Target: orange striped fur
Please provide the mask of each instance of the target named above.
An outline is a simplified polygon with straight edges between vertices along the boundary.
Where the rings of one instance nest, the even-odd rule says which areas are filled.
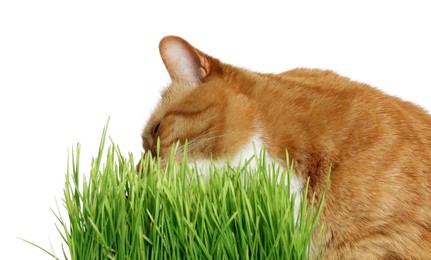
[[[328,172],[332,166],[331,180],[321,221],[327,224],[324,241],[323,259],[431,259],[431,116],[419,106],[385,94],[365,84],[358,83],[330,71],[306,69],[297,69],[278,74],[262,74],[231,66],[201,52],[179,37],[169,36],[161,40],[160,47],[161,56],[172,79],[172,83],[163,92],[162,99],[149,120],[142,134],[144,150],[155,152],[157,136],[161,141],[161,157],[167,159],[172,143],[189,141],[189,153],[195,159],[224,158],[236,156],[257,133],[267,149],[268,155],[280,164],[284,162],[286,149],[294,162],[296,175],[304,180],[310,177],[310,194],[322,192]]]

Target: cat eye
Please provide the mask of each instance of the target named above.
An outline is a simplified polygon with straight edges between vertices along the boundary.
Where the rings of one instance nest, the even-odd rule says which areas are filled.
[[[153,128],[152,133],[154,137],[156,136],[159,130],[160,126],[160,122],[158,122]]]

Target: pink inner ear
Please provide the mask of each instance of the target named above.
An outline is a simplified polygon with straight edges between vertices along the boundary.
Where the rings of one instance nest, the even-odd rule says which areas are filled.
[[[200,81],[201,77],[200,65],[200,61],[199,57],[193,47],[188,43],[184,40],[178,37],[170,36],[163,39],[160,44],[160,51],[162,59],[173,81],[182,81],[191,82],[195,83]]]

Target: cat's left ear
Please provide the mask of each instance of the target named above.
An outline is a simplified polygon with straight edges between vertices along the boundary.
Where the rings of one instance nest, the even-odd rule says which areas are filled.
[[[208,76],[211,70],[210,64],[206,55],[196,49],[182,38],[175,36],[167,36],[162,39],[159,46],[161,57],[173,81],[182,82],[198,83]]]

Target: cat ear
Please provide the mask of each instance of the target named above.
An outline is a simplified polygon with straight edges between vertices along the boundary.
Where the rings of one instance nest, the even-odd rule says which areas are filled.
[[[198,83],[210,73],[210,64],[206,56],[195,48],[182,38],[175,36],[167,36],[162,39],[159,46],[161,57],[173,81],[180,81],[184,82]]]

